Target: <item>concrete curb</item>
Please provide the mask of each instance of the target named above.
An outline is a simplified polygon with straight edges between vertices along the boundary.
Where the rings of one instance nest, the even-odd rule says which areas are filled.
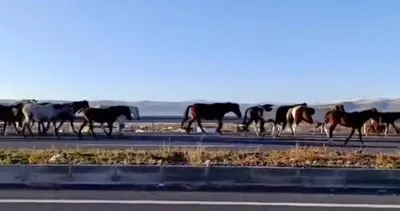
[[[197,167],[175,166],[95,166],[81,165],[77,166],[67,165],[5,165],[0,167],[0,188],[22,188],[55,189],[118,189],[141,190],[187,190],[196,191],[207,190],[222,191],[226,190],[233,191],[252,191],[263,192],[272,191],[277,192],[282,191],[286,192],[316,191],[380,191],[394,193],[400,193],[400,170],[351,169],[307,168],[268,168],[246,167]]]

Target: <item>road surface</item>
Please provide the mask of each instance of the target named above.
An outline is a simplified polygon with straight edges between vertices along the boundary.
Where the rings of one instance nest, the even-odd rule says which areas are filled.
[[[80,140],[73,136],[62,136],[59,140],[50,135],[45,137],[36,136],[33,138],[29,137],[26,139],[20,136],[0,136],[0,148],[69,148],[73,147],[86,148],[119,148],[154,149],[158,149],[163,146],[174,147],[195,148],[200,146],[212,149],[232,149],[236,150],[251,149],[282,149],[291,148],[295,146],[324,146],[326,143],[326,138],[320,134],[314,138],[309,135],[300,135],[295,138],[286,136],[274,139],[270,137],[266,137],[262,138],[254,136],[222,135],[210,135],[204,136],[200,135],[162,134],[145,133],[122,137],[107,138],[101,135],[98,140],[87,136]],[[393,152],[399,150],[400,142],[400,137],[392,136],[394,137],[364,137],[366,145],[364,150],[372,152]],[[335,149],[347,150],[342,146],[345,136],[336,136],[337,141],[331,146]],[[357,139],[352,139],[349,143],[348,150],[356,150],[360,149],[360,145]]]
[[[264,211],[268,210],[275,211],[315,211],[319,210],[332,211],[366,211],[389,210],[400,210],[400,203],[397,196],[377,195],[340,195],[318,194],[274,193],[224,193],[202,192],[143,192],[121,191],[72,191],[12,190],[0,190],[0,210],[29,211],[85,211],[90,210],[103,211],[107,211],[111,210],[120,211],[144,210],[149,211],[235,211]]]

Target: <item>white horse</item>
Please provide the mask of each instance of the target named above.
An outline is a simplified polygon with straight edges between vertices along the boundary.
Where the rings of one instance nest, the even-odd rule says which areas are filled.
[[[119,126],[119,130],[120,134],[123,134],[123,130],[125,127],[126,117],[123,115],[122,115],[118,117],[116,121],[117,122]],[[136,119],[136,120],[140,119],[140,116],[138,107],[134,106],[127,106],[130,108],[132,119]],[[107,108],[111,106],[105,105],[98,105],[94,107],[97,108]],[[100,123],[101,127],[106,134],[106,131],[103,123]]]
[[[56,123],[57,117],[61,114],[66,114],[75,115],[72,106],[68,105],[55,105],[50,103],[48,104],[39,104],[35,102],[31,102],[24,104],[22,108],[22,112],[24,116],[24,120],[22,124],[22,133],[24,137],[26,137],[25,130],[28,126],[28,130],[31,136],[33,135],[31,128],[31,123],[36,122],[42,125],[42,128],[45,128],[43,122],[48,122],[49,125],[51,121],[54,128],[54,133],[59,139],[58,129],[57,131]]]

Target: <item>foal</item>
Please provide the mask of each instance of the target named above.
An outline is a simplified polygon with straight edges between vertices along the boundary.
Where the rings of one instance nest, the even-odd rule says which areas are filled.
[[[110,106],[112,107],[104,108],[91,108],[91,107],[83,109],[83,116],[84,118],[83,123],[80,128],[78,132],[78,138],[82,140],[82,131],[84,127],[88,124],[89,124],[89,129],[93,137],[97,138],[97,136],[94,132],[93,126],[93,122],[96,122],[101,124],[106,123],[107,123],[109,130],[108,134],[106,132],[107,137],[112,135],[113,128],[113,124],[116,120],[116,119],[122,115],[126,117],[128,120],[132,120],[131,111],[129,107],[127,106]]]
[[[249,128],[248,130],[249,125],[253,122],[253,123],[257,136],[263,135],[265,131],[264,124],[268,121],[273,119],[275,114],[274,110],[276,110],[276,108],[274,109],[274,105],[270,104],[266,104],[262,105],[259,105],[250,107],[245,111],[244,115],[244,119],[242,123],[242,128],[245,133],[249,132]],[[260,122],[260,133],[257,128],[257,123]],[[247,120],[248,117],[248,122]]]
[[[333,132],[338,124],[339,125],[350,128],[352,129],[349,135],[345,140],[344,145],[347,146],[348,142],[356,130],[358,131],[359,135],[359,139],[362,147],[364,147],[364,143],[362,139],[361,129],[364,124],[367,120],[372,119],[379,121],[379,111],[375,108],[371,109],[365,110],[358,112],[345,112],[337,110],[332,110],[328,112],[325,116],[325,123],[328,127],[328,132],[327,137],[328,135],[329,144],[333,143],[332,142]]]
[[[200,128],[203,134],[207,134],[206,133],[201,123],[201,119],[210,120],[218,120],[218,126],[216,130],[217,133],[222,134],[221,130],[223,125],[222,121],[225,114],[229,112],[234,112],[239,119],[242,115],[241,113],[239,104],[235,103],[228,102],[226,103],[215,103],[209,104],[201,103],[197,103],[187,106],[184,114],[184,118],[181,124],[181,128],[183,128],[184,124],[189,118],[189,112],[190,108],[192,117],[189,121],[188,125],[186,129],[187,134],[189,134],[191,126],[194,121],[197,121],[198,125]]]

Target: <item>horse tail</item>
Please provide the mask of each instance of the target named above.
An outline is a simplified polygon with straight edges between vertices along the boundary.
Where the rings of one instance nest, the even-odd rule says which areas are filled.
[[[242,124],[245,125],[246,124],[247,116],[248,113],[251,108],[252,110],[252,107],[248,108],[245,110],[244,117]]]
[[[192,109],[193,105],[189,105],[189,107],[188,105],[184,113],[184,117],[182,123],[181,124],[181,128],[183,128],[184,123],[189,119],[188,115],[189,117],[189,111],[191,107]]]

